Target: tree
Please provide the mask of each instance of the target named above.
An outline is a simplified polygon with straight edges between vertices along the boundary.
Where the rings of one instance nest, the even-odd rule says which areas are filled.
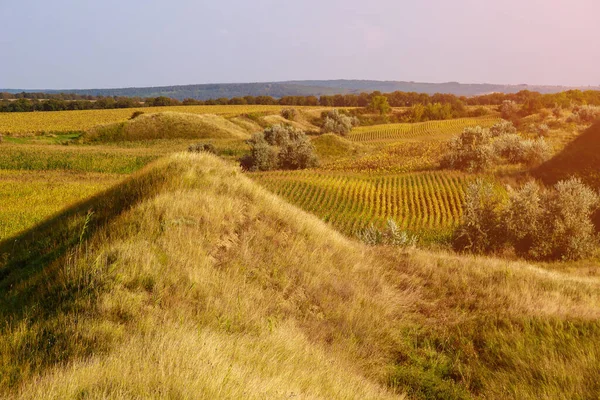
[[[384,115],[390,112],[391,110],[387,97],[379,95],[373,97],[372,98],[368,106],[369,111],[377,112],[381,115]]]

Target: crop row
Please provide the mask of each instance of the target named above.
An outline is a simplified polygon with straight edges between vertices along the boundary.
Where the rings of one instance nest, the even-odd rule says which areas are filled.
[[[415,232],[431,231],[446,232],[458,223],[462,214],[462,205],[466,180],[465,176],[452,172],[428,172],[374,176],[345,174],[341,175],[312,171],[252,173],[253,178],[265,187],[303,209],[318,216],[342,232],[352,235],[371,224],[382,227],[389,218],[393,218],[403,229]]]
[[[467,118],[438,121],[431,121],[419,123],[410,123],[390,124],[362,127],[354,129],[349,136],[349,139],[356,142],[366,142],[389,141],[404,139],[408,139],[438,137],[442,138],[448,136],[458,134],[466,127],[480,126],[485,127],[490,127],[499,120],[496,118],[487,117],[483,118]]]

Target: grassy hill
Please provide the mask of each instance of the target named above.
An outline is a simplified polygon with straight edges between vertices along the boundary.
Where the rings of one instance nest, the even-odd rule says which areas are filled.
[[[343,398],[372,399],[409,397],[426,399],[489,398],[547,399],[593,398],[600,389],[597,377],[600,372],[600,293],[598,280],[552,273],[521,263],[388,248],[369,248],[347,239],[313,216],[306,214],[256,185],[236,168],[211,155],[177,154],[154,162],[124,182],[20,235],[0,243],[0,396],[28,399],[103,398]]]
[[[533,172],[535,176],[543,180],[545,183],[552,184],[569,177],[573,175],[579,176],[588,184],[595,187],[600,188],[600,121],[593,125],[569,144],[565,149],[547,162],[542,165]]]
[[[99,126],[91,129],[81,138],[86,142],[138,141],[143,140],[192,138],[205,139],[244,139],[250,137],[248,131],[220,116],[209,114],[200,115],[171,112],[144,114],[132,120],[124,122]]]

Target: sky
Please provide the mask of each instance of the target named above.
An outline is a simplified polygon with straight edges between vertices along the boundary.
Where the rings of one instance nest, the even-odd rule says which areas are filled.
[[[0,0],[0,88],[40,89],[110,88],[215,83],[329,79],[361,79],[464,83],[600,85],[600,0],[284,0],[105,0],[101,1],[81,0]]]

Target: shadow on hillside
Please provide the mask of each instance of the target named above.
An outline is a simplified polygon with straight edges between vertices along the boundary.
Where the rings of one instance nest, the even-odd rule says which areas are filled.
[[[16,387],[24,378],[24,374],[29,374],[60,362],[65,362],[74,357],[89,354],[97,346],[95,338],[80,334],[79,315],[85,318],[94,318],[95,300],[101,289],[85,280],[73,278],[64,273],[65,266],[73,264],[78,252],[84,253],[87,239],[97,234],[120,214],[161,190],[168,181],[172,167],[158,168],[149,167],[139,174],[112,188],[72,207],[19,235],[0,242],[0,348],[7,357],[0,357],[0,387]]]

